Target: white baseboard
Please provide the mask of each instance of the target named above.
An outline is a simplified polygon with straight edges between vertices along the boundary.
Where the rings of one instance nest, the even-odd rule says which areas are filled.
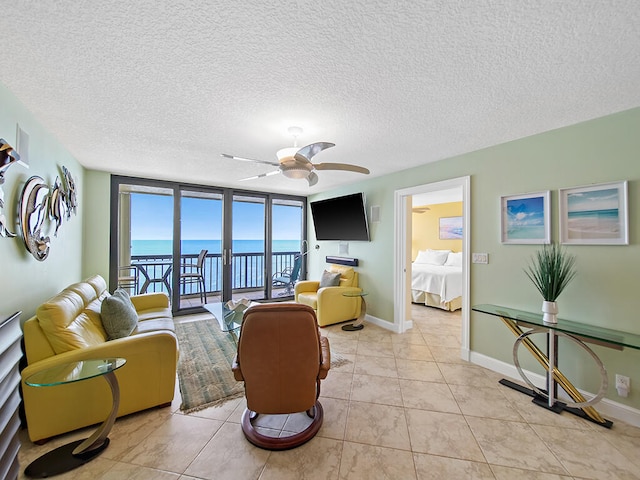
[[[372,324],[391,331],[395,333],[401,333],[395,324],[381,319],[368,314],[365,314],[365,321],[364,326],[368,323]],[[413,327],[413,321],[406,321],[405,326],[407,330]]]
[[[603,398],[597,405],[597,410],[605,417],[616,419],[640,428],[640,410],[628,406],[607,398]],[[517,381],[522,381],[515,366],[513,365],[476,352],[471,351],[468,356],[470,362],[498,373]],[[524,372],[533,384],[543,389],[546,381],[545,376],[525,370]],[[592,398],[596,394],[579,390],[586,398]]]

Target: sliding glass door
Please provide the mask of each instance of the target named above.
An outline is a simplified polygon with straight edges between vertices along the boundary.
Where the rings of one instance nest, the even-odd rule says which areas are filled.
[[[117,212],[116,216],[117,235],[110,237],[118,241],[112,243],[112,260],[111,279],[116,278],[116,286],[126,289],[131,294],[138,294],[150,292],[164,292],[172,296],[173,244],[173,208],[174,202],[173,189],[136,183],[119,183],[117,191]]]
[[[303,278],[306,271],[304,267],[306,251],[304,241],[304,211],[305,203],[297,199],[278,198],[272,200],[270,217],[271,233],[271,263],[270,274],[272,281],[270,282],[272,290],[270,296],[276,298],[289,297],[293,295],[293,289],[296,281]]]
[[[304,242],[306,201],[304,197],[289,196],[113,176],[111,208],[112,216],[110,260],[110,289],[120,286],[133,294],[162,291],[170,296],[174,314],[201,311],[206,303],[223,302],[245,298],[256,301],[292,298],[294,281],[305,277]]]
[[[235,300],[246,298],[254,300],[262,300],[266,298],[265,280],[266,236],[266,213],[265,209],[266,197],[261,195],[233,194],[230,248],[230,295],[224,296]]]
[[[179,286],[179,306],[180,310],[200,307],[209,302],[220,301],[223,281],[222,241],[223,237],[223,216],[224,196],[222,192],[180,188],[180,261],[178,282]]]

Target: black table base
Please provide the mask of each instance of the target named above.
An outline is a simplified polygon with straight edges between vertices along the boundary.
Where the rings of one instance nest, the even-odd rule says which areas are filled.
[[[83,439],[75,441],[57,448],[33,461],[25,470],[25,475],[31,478],[45,478],[67,472],[76,468],[92,460],[103,452],[109,444],[109,440],[107,437],[103,444],[97,448],[87,452],[79,454],[72,454],[73,450],[85,440]]]

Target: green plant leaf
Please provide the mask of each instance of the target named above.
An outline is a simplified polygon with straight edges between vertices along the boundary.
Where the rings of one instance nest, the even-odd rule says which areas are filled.
[[[575,256],[567,253],[558,244],[552,244],[548,245],[544,245],[542,250],[537,251],[532,259],[532,263],[525,269],[525,273],[539,291],[545,301],[555,302],[558,297],[570,282],[576,275],[575,264]]]

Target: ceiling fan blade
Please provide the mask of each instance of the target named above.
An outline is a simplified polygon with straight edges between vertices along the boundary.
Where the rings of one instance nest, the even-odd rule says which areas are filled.
[[[222,153],[221,156],[229,159],[242,161],[256,163],[264,164],[274,166],[279,166],[279,163],[266,161],[263,160],[251,159],[243,157],[233,156],[235,155],[226,154]]]
[[[314,168],[317,170],[335,170],[350,171],[364,174],[368,174],[371,172],[366,168],[355,165],[348,164],[342,163],[320,163],[318,164],[314,164]]]
[[[276,170],[267,173],[261,174],[254,176],[241,179],[238,181],[245,181],[257,179],[270,176],[275,175],[280,173],[280,170]]]
[[[296,160],[301,161],[310,161],[315,155],[324,150],[335,146],[335,143],[325,142],[317,142],[303,147],[296,152],[295,156]],[[303,158],[297,158],[301,156]]]
[[[315,185],[318,181],[318,175],[314,172],[310,172],[308,176],[307,177],[308,182],[310,187]]]

